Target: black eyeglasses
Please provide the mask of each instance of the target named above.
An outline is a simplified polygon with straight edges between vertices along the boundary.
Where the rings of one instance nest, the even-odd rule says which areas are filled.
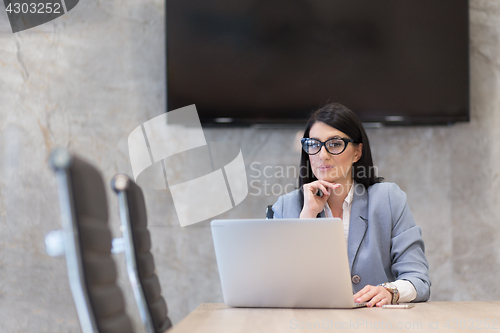
[[[305,152],[310,155],[316,155],[320,150],[323,145],[327,151],[331,154],[336,155],[340,154],[345,151],[349,142],[354,143],[355,141],[349,138],[333,138],[323,142],[313,138],[302,138],[301,141],[302,147]]]

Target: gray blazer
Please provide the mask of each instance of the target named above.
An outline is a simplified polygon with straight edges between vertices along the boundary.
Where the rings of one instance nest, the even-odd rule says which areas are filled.
[[[355,183],[353,202],[351,208],[348,244],[348,256],[351,272],[354,293],[360,290],[366,285],[377,285],[384,282],[392,282],[396,280],[407,280],[413,284],[417,292],[417,296],[413,302],[420,302],[427,301],[430,295],[430,281],[427,262],[420,227],[416,225],[407,202],[405,193],[394,183],[377,183],[371,186],[366,190],[363,185]],[[281,196],[273,206],[274,218],[299,218],[303,204],[303,195],[301,190],[296,190]],[[323,210],[319,217],[325,217]]]

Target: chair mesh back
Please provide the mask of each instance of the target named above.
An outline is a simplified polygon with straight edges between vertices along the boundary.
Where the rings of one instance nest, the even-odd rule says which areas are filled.
[[[157,276],[155,272],[155,265],[151,249],[151,239],[150,234],[147,228],[147,215],[144,197],[141,188],[137,185],[125,175],[117,175],[114,179],[118,177],[126,177],[127,186],[121,189],[117,189],[116,182],[112,181],[112,185],[115,191],[124,193],[126,197],[128,206],[129,218],[128,224],[131,229],[131,234],[134,246],[135,255],[140,285],[142,288],[155,332],[159,333],[164,331],[171,327],[171,322],[168,316],[167,304],[161,294],[161,287]]]
[[[111,256],[112,236],[108,224],[107,202],[104,184],[100,174],[93,166],[76,157],[72,157],[70,162],[65,169],[72,190],[68,197],[73,198],[74,211],[73,215],[76,220],[76,226],[78,230],[82,269],[86,288],[88,292],[88,297],[95,321],[100,333],[133,333],[132,325],[125,311],[125,305],[122,293],[116,282],[117,272],[115,264]]]

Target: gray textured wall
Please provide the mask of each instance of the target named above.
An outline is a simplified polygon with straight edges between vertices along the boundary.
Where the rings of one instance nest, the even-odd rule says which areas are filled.
[[[45,256],[43,240],[45,234],[61,225],[54,177],[47,166],[48,153],[56,146],[67,147],[91,161],[102,170],[107,182],[117,172],[131,173],[126,139],[135,126],[165,111],[164,20],[163,0],[123,1],[82,0],[69,14],[38,28],[15,34],[11,34],[2,3],[0,14],[0,332],[80,332],[79,325],[68,284],[64,260]],[[432,277],[432,300],[485,300],[500,299],[500,284],[497,277],[500,273],[500,200],[499,177],[500,147],[497,143],[500,127],[500,1],[471,0],[471,122],[447,127],[386,128],[369,130],[375,163],[386,180],[396,182],[407,193],[410,206],[418,223],[422,226]],[[174,324],[203,302],[223,302],[208,222],[179,228],[169,191],[145,191],[158,271]],[[233,141],[241,144],[251,185],[250,194],[243,203],[219,217],[262,217],[265,205],[275,202],[283,187],[295,184],[294,170],[283,167],[296,165],[299,156],[295,143],[296,129],[271,129],[217,130],[206,130],[207,141]],[[139,331],[138,317],[125,276],[122,255],[115,257],[120,264],[120,283],[124,287],[131,314]],[[119,236],[116,199],[110,191],[109,200],[112,226],[115,236]],[[264,169],[275,176],[268,179],[258,173]]]

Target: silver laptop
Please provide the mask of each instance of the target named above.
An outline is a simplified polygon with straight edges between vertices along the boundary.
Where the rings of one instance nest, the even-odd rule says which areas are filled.
[[[258,219],[236,220],[215,220],[211,222],[211,227],[225,305],[235,307],[275,307],[298,308],[352,308],[361,306],[354,301],[346,246],[341,219],[335,218],[331,219],[322,218],[318,219],[282,219],[264,220]]]

